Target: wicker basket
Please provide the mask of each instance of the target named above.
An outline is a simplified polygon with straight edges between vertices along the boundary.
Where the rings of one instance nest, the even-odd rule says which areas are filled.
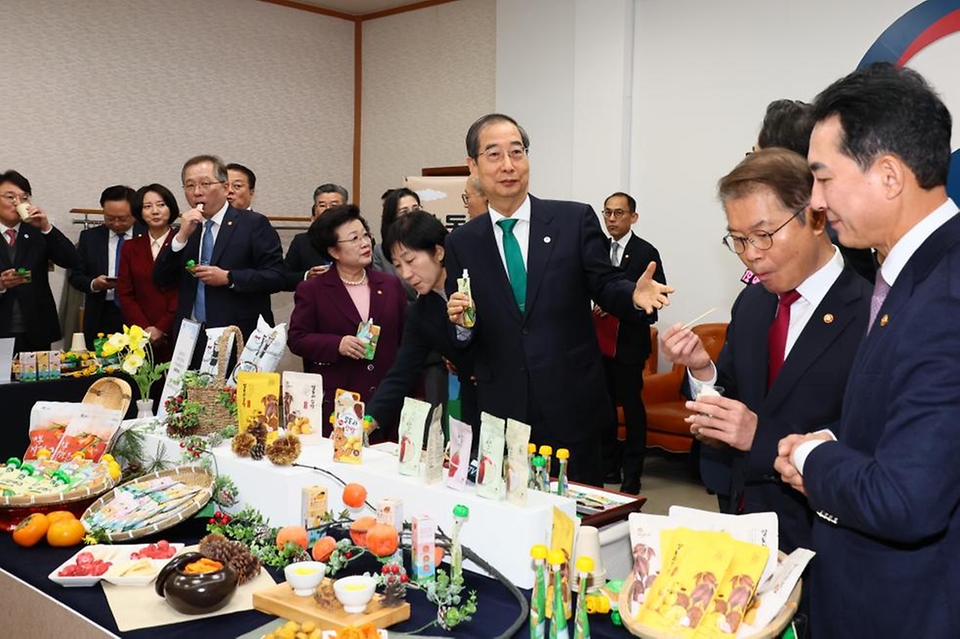
[[[239,328],[235,326],[228,326],[218,340],[218,349],[217,374],[213,381],[205,386],[187,386],[187,399],[198,403],[204,408],[199,417],[199,426],[190,434],[203,435],[209,435],[218,431],[235,421],[230,409],[217,400],[226,383],[227,368],[230,357],[227,346],[231,334],[235,337],[234,346],[238,359],[244,348],[243,336]]]
[[[673,639],[676,635],[658,631],[650,628],[633,619],[630,610],[629,595],[634,579],[632,571],[623,582],[619,596],[618,604],[622,621],[625,627],[635,636],[650,639]],[[753,634],[745,635],[746,639],[775,639],[781,636],[783,631],[793,618],[798,608],[802,587],[802,580],[798,580],[790,594],[786,603],[777,616],[763,629]],[[781,562],[785,559],[786,555],[781,551],[778,556]]]
[[[169,476],[188,485],[199,487],[203,489],[178,508],[166,514],[164,518],[146,527],[120,532],[109,532],[104,535],[104,539],[114,543],[135,540],[168,529],[192,516],[203,508],[212,496],[216,477],[211,470],[198,466],[182,466],[176,468],[147,474],[125,484],[139,484],[156,478]],[[94,502],[83,514],[84,520],[111,502],[116,496],[116,488]]]
[[[69,510],[79,515],[95,498],[117,485],[105,470],[103,474],[88,483],[63,492],[34,495],[22,495],[0,496],[0,531],[11,531],[22,519],[34,512],[46,513],[55,510]],[[104,377],[94,382],[81,401],[86,404],[96,404],[105,408],[118,410],[125,415],[131,400],[131,387],[125,380],[114,377]]]

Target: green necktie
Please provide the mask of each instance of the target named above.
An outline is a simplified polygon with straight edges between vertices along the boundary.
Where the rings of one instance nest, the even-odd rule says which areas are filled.
[[[520,247],[513,230],[518,220],[506,218],[497,222],[503,233],[503,245],[509,279],[516,300],[521,313],[525,313],[525,306],[527,275]]]

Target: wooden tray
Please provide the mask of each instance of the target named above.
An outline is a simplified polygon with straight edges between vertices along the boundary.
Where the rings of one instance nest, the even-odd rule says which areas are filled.
[[[97,512],[115,498],[115,491],[123,486],[141,483],[157,478],[170,476],[188,485],[199,486],[202,490],[176,510],[169,512],[166,517],[147,527],[121,532],[110,532],[103,535],[104,540],[112,542],[130,541],[154,534],[171,527],[190,517],[203,508],[212,496],[215,480],[215,476],[211,471],[199,466],[182,466],[172,469],[151,473],[121,485],[97,500],[83,513],[83,520]]]
[[[370,622],[381,629],[411,618],[411,605],[407,602],[395,607],[383,607],[383,595],[375,593],[365,613],[346,613],[339,602],[335,602],[332,608],[321,607],[313,597],[303,597],[296,595],[286,582],[274,587],[253,593],[253,605],[256,610],[302,623],[313,620],[321,630],[335,630],[348,626],[358,626]],[[323,583],[332,582],[329,577]]]
[[[622,621],[625,627],[635,636],[650,639],[672,639],[677,636],[649,628],[635,620],[630,613],[629,594],[634,580],[634,576],[632,571],[624,581],[619,594],[618,604]],[[774,639],[780,637],[783,631],[793,618],[797,610],[801,593],[802,580],[798,580],[787,601],[783,608],[767,627],[756,633],[749,635],[744,635],[744,639]],[[779,559],[783,560],[784,555],[781,551]]]

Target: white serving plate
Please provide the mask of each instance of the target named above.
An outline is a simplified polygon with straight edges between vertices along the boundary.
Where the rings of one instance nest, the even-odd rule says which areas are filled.
[[[321,635],[321,639],[336,639],[338,630],[324,630]],[[388,639],[388,634],[387,630],[383,629],[377,629],[378,635],[382,639]]]
[[[155,569],[151,574],[128,576],[115,575],[122,565],[137,560],[131,559],[132,554],[145,548],[150,544],[119,544],[117,545],[94,545],[83,547],[48,575],[49,580],[65,587],[85,587],[92,586],[103,580],[116,585],[127,586],[140,586],[147,585],[155,579],[160,570],[171,559],[150,559]],[[111,562],[111,567],[102,575],[71,577],[60,576],[57,574],[67,566],[76,563],[77,557],[84,552],[90,552],[94,558]],[[185,545],[181,543],[169,544],[175,550],[173,557],[180,553]]]

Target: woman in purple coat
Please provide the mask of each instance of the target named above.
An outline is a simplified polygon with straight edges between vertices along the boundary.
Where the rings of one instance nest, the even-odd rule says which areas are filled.
[[[292,352],[304,358],[304,371],[322,374],[324,391],[323,404],[325,415],[332,413],[334,394],[338,388],[359,393],[363,402],[369,400],[396,358],[403,327],[407,302],[399,278],[370,269],[373,254],[370,229],[355,205],[344,205],[327,210],[308,230],[310,241],[319,252],[328,256],[335,266],[330,270],[299,285],[295,293],[295,306],[291,317],[288,343]],[[370,320],[380,331],[372,359],[368,358],[368,343],[357,335],[359,327]],[[373,432],[372,441],[396,440],[396,425],[381,425],[381,430]],[[324,433],[329,434],[329,424],[324,424]]]

